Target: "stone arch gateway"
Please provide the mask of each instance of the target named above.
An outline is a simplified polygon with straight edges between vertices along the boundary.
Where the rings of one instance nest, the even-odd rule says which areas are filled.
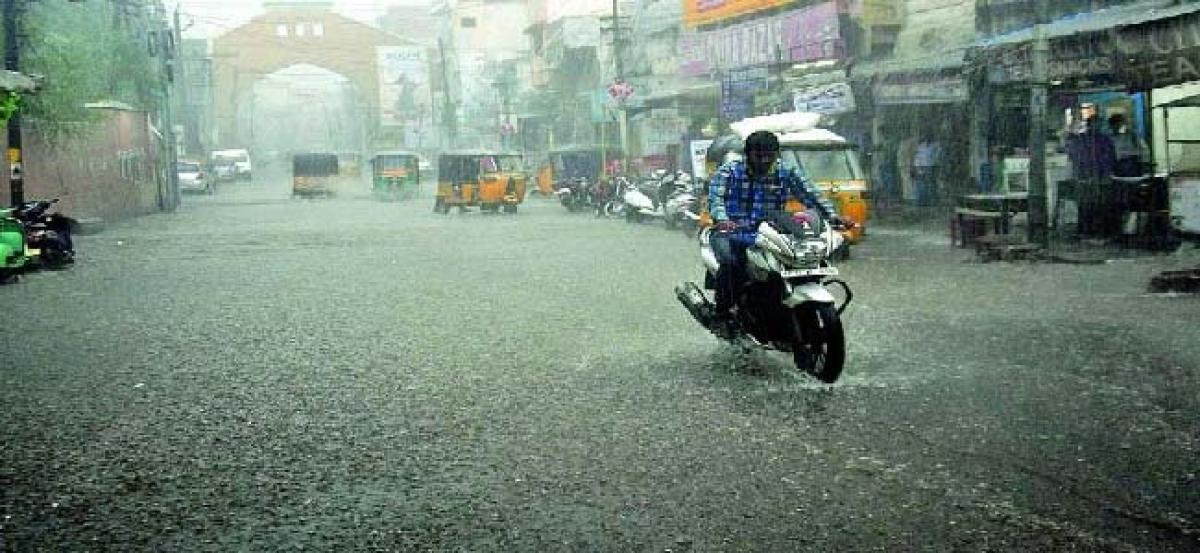
[[[268,11],[215,39],[213,45],[214,121],[216,128],[215,144],[222,148],[243,147],[248,137],[241,136],[237,122],[239,99],[245,98],[260,79],[292,66],[306,64],[320,67],[345,77],[359,91],[371,117],[367,127],[378,130],[381,89],[378,53],[380,47],[418,47],[415,43],[335,13],[325,3],[308,6],[300,4],[279,3],[268,6]]]

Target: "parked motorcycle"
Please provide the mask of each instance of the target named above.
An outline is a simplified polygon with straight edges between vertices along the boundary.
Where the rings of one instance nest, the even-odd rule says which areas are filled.
[[[722,339],[740,345],[792,353],[794,366],[826,383],[834,383],[842,372],[845,360],[845,336],[840,316],[852,299],[850,288],[844,281],[835,278],[839,273],[829,260],[844,240],[843,235],[812,212],[793,215],[778,211],[759,224],[757,241],[746,253],[746,272],[734,298],[733,329],[719,323],[714,304],[696,284],[688,281],[674,288],[677,298],[699,323]],[[700,232],[701,257],[706,268],[705,287],[714,288],[718,264],[710,243],[713,229]],[[845,299],[839,307],[829,285],[838,285],[843,291]]]
[[[559,199],[561,204],[571,212],[577,212],[587,209],[592,206],[591,191],[591,185],[587,179],[583,177],[578,177],[568,180],[556,187],[555,194]]]
[[[598,209],[597,215],[612,218],[624,217],[626,208],[624,199],[626,191],[633,185],[628,179],[622,176],[616,176],[613,181],[613,185],[611,193],[600,205]]]
[[[15,209],[13,213],[15,218],[20,221],[24,228],[27,250],[31,261],[41,268],[56,269],[74,262],[74,250],[72,236],[72,227],[76,224],[72,219],[59,213],[49,213],[49,210],[60,200],[56,198],[49,200],[38,200],[25,203]]]

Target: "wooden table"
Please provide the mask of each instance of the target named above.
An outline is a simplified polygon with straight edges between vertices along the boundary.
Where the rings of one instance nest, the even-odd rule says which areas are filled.
[[[1008,234],[1010,230],[1011,219],[1015,214],[1028,211],[1029,203],[1028,193],[1008,193],[1004,194],[968,194],[959,198],[956,214],[960,221],[965,218],[974,215],[982,215],[986,217],[995,217],[997,226],[997,234]]]
[[[950,243],[955,244],[957,238],[961,238],[961,245],[966,247],[968,240],[966,230],[968,220],[976,222],[983,221],[991,221],[995,223],[995,234],[1008,234],[1013,216],[1030,208],[1030,194],[1022,192],[1003,194],[967,194],[959,197],[958,204],[954,210],[954,219],[950,224]]]

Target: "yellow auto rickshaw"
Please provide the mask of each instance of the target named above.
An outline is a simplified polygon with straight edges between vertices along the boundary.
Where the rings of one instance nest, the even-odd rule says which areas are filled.
[[[476,205],[483,211],[498,211],[502,209],[508,213],[515,213],[525,196],[527,179],[520,154],[483,151],[469,152],[443,153],[438,157],[438,183],[434,208],[435,213],[448,213],[453,206],[463,210]]]
[[[331,153],[303,153],[293,155],[293,196],[305,197],[320,196],[328,197],[334,195],[334,186],[339,173],[339,164],[338,155]]]
[[[537,185],[539,193],[544,196],[551,196],[557,188],[565,186],[567,182],[577,178],[585,178],[590,183],[598,183],[606,177],[604,162],[622,158],[620,149],[610,147],[606,149],[599,146],[564,146],[550,151],[547,165],[539,172]]]

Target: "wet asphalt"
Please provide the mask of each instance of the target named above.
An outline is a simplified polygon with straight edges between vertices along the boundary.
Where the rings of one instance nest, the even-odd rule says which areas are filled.
[[[857,295],[844,316],[849,345],[847,373],[830,387],[795,372],[787,355],[744,351],[721,344],[695,324],[671,294],[674,284],[701,276],[694,241],[680,232],[567,212],[551,200],[530,198],[516,214],[432,213],[429,185],[416,202],[381,203],[351,192],[331,200],[292,200],[280,178],[224,186],[215,197],[187,196],[180,211],[110,224],[101,234],[79,237],[79,262],[67,271],[32,274],[0,290],[6,316],[0,343],[0,551],[1200,551],[1200,297],[1146,293],[1152,274],[1200,263],[1197,250],[1090,265],[976,262],[969,250],[950,248],[944,224],[876,224],[841,269]]]

